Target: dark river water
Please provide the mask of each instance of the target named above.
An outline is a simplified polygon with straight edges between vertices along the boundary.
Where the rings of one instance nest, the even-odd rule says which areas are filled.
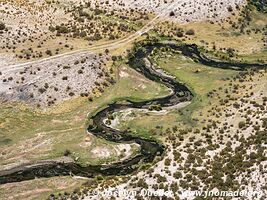
[[[255,67],[259,68],[267,66],[266,64],[259,64],[237,63],[223,61],[211,59],[201,53],[196,45],[176,44],[172,42],[164,42],[144,45],[142,48],[135,50],[129,60],[128,65],[149,79],[162,84],[169,88],[172,92],[167,96],[160,98],[138,102],[127,101],[127,103],[112,103],[92,117],[93,124],[88,127],[88,131],[97,137],[103,138],[109,141],[120,143],[136,143],[140,145],[140,153],[134,157],[115,163],[108,165],[87,166],[85,167],[73,162],[74,163],[68,163],[52,161],[41,161],[34,164],[19,166],[8,170],[0,171],[0,184],[35,179],[35,178],[61,176],[73,175],[87,177],[93,177],[97,175],[124,175],[129,174],[138,169],[138,166],[142,163],[149,163],[153,161],[156,156],[160,156],[164,151],[164,146],[152,140],[141,138],[132,134],[128,131],[120,131],[107,126],[104,121],[108,114],[124,110],[130,108],[143,109],[147,109],[151,107],[151,105],[157,105],[161,107],[167,107],[174,106],[182,102],[188,102],[192,100],[193,96],[192,92],[184,85],[180,83],[175,79],[160,72],[151,67],[154,64],[149,60],[148,56],[152,53],[154,49],[163,48],[170,48],[174,50],[180,51],[182,55],[202,64],[211,67],[215,67],[225,69],[240,70],[244,70],[249,67]]]

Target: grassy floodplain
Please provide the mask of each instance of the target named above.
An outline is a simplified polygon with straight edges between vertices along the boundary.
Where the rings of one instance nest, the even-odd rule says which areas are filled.
[[[205,107],[211,104],[218,103],[215,99],[211,101],[207,94],[214,89],[218,90],[218,87],[222,91],[227,79],[238,74],[238,71],[221,69],[209,67],[196,63],[192,60],[183,56],[179,53],[170,51],[166,53],[160,50],[153,53],[150,58],[156,63],[159,68],[163,69],[165,73],[175,76],[178,82],[184,83],[194,94],[194,98],[191,104],[179,110],[175,110],[162,115],[142,113],[138,113],[135,118],[128,121],[124,119],[124,123],[120,123],[119,128],[124,129],[131,128],[133,132],[142,136],[150,138],[156,135],[158,137],[157,133],[162,134],[165,130],[174,126],[184,127],[188,127],[198,126],[194,118],[194,117],[199,115],[199,112],[205,111]]]
[[[157,96],[164,96],[170,92],[164,87],[146,79],[133,70],[119,65],[116,69],[116,75],[117,83],[110,86],[104,94],[94,98],[92,103],[85,98],[78,98],[64,103],[63,105],[42,111],[27,107],[25,105],[11,104],[5,104],[1,105],[0,116],[0,147],[2,154],[1,165],[13,163],[20,159],[25,160],[30,160],[51,159],[63,156],[65,150],[68,149],[76,160],[82,164],[97,164],[103,162],[112,161],[116,161],[116,145],[101,139],[96,138],[92,136],[87,136],[86,131],[86,125],[87,117],[104,107],[108,104],[115,101],[128,98],[136,101],[153,98]],[[101,156],[97,157],[97,153],[94,154],[92,151],[95,147],[104,148],[111,152],[109,159],[102,159]]]

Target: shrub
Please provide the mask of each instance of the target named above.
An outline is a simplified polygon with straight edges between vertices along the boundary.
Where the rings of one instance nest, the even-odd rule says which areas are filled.
[[[166,158],[164,163],[166,166],[170,166],[171,162],[171,159],[167,158]]]
[[[144,179],[139,179],[137,183],[137,186],[143,188],[148,188],[148,185]]]
[[[175,179],[179,179],[182,178],[182,173],[178,171],[176,171],[173,175],[173,176]]]
[[[63,25],[59,26],[55,26],[57,27],[54,29],[56,29],[58,34],[62,33],[65,34],[69,32],[68,28]]]
[[[99,181],[100,181],[104,179],[103,176],[99,175],[95,178]]]
[[[71,151],[67,149],[65,150],[63,155],[66,156],[67,156],[71,155]]]
[[[226,9],[230,12],[233,12],[233,10],[232,6],[230,6]]]
[[[175,14],[172,10],[170,13],[171,18],[173,16],[175,16]]]
[[[0,22],[0,30],[4,30],[6,27],[4,23],[2,22]]]
[[[241,129],[245,127],[246,123],[244,121],[240,121],[242,122],[239,122],[238,127]]]
[[[45,53],[50,56],[52,56],[52,51],[50,50],[46,50],[46,52]]]
[[[192,29],[188,29],[190,30],[186,31],[186,35],[195,35],[195,31]]]
[[[185,35],[181,32],[179,30],[176,34],[177,37],[183,37]]]

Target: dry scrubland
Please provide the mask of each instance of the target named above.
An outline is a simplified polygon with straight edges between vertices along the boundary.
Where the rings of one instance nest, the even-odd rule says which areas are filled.
[[[95,8],[90,5],[90,3],[83,1],[82,4],[65,1],[6,1],[1,3],[0,11],[1,25],[1,36],[0,40],[1,54],[1,65],[4,66],[17,60],[26,59],[38,59],[70,51],[87,47],[93,44],[97,44],[107,40],[111,41],[125,36],[133,32],[149,19],[148,15],[143,12],[127,11],[123,12],[117,11],[105,11],[105,9]]]
[[[125,113],[115,114],[114,120],[110,121],[111,125],[121,129],[129,129],[144,137],[151,137],[161,138],[167,147],[165,155],[157,158],[152,165],[143,166],[144,171],[138,172],[133,175],[120,178],[111,177],[104,180],[90,180],[79,189],[77,189],[70,194],[51,195],[48,199],[64,198],[75,199],[106,199],[106,197],[88,195],[88,191],[91,187],[100,189],[111,187],[118,190],[139,191],[144,188],[170,190],[176,194],[168,199],[184,199],[182,191],[209,190],[216,188],[221,191],[238,190],[260,190],[264,192],[261,198],[257,196],[247,197],[243,199],[266,199],[266,175],[265,171],[267,166],[266,158],[267,102],[267,70],[250,70],[241,72],[237,71],[218,69],[204,66],[182,56],[178,52],[174,52],[163,49],[154,53],[151,58],[166,72],[176,76],[179,81],[186,83],[196,95],[195,100],[188,106],[179,110],[157,113],[153,112],[145,113],[138,111],[125,111]],[[122,199],[115,196],[109,199]]]
[[[107,59],[105,56],[99,56],[92,54],[69,56],[54,60],[35,63],[31,65],[17,69],[8,68],[2,71],[1,76],[3,82],[0,88],[0,90],[2,101],[24,101],[39,106],[47,106],[60,103],[64,100],[70,99],[71,97],[79,95],[83,97],[92,98],[90,92],[94,89],[98,87],[99,91],[104,89],[100,86],[102,83],[106,86],[114,81],[109,72],[105,71],[104,65],[106,65]]]
[[[156,159],[152,165],[145,166],[141,169],[148,169],[130,176],[112,180],[108,178],[103,181],[91,180],[70,194],[60,194],[69,198],[102,199],[98,196],[88,196],[88,188],[97,188],[101,189],[110,187],[121,190],[139,191],[143,188],[172,190],[176,195],[168,199],[186,199],[182,195],[182,191],[207,190],[216,188],[221,191],[230,190],[263,190],[263,196],[244,197],[243,199],[266,199],[266,154],[266,129],[267,73],[266,69],[262,70],[250,70],[242,72],[237,71],[217,69],[201,65],[181,56],[178,52],[162,50],[154,52],[152,59],[167,73],[176,76],[178,80],[184,83],[194,92],[196,96],[192,103],[185,108],[171,112],[147,113],[136,111],[114,114],[114,119],[109,122],[112,126],[122,129],[130,129],[135,133],[145,137],[161,138],[167,147],[166,154],[161,158]],[[164,23],[155,28],[151,35],[161,34],[165,36],[179,39],[189,43],[196,43],[203,47],[203,51],[207,56],[232,61],[266,63],[266,15],[246,8],[240,17],[232,17],[222,24],[208,24],[204,23],[172,26],[177,28],[167,30],[168,25]],[[190,29],[195,30],[194,34],[185,33]],[[54,195],[50,195],[49,199],[54,199]],[[113,199],[121,199],[114,196]],[[138,199],[148,199],[139,197]],[[59,195],[55,196],[60,199]],[[159,199],[155,197],[151,199]]]
[[[144,11],[153,13],[160,14],[168,4],[174,3],[172,7],[168,9],[169,13],[168,18],[175,22],[182,23],[190,22],[211,20],[212,21],[219,21],[229,15],[229,11],[235,10],[244,4],[246,2],[243,0],[206,0],[208,1],[194,0],[188,1],[180,0],[176,1],[172,0],[151,0],[147,1],[131,0],[112,0],[107,3],[103,0],[104,1],[93,1],[93,6],[97,2],[96,6],[97,5],[104,8],[109,8],[110,10],[117,9],[122,10],[126,10],[130,9]]]
[[[88,46],[94,44],[98,41],[113,40],[121,38],[134,32],[148,21],[151,16],[165,13],[166,16],[176,22],[182,23],[196,21],[219,21],[240,7],[244,4],[244,0],[232,0],[224,1],[220,0],[198,1],[168,1],[127,1],[70,1],[66,0],[62,1],[32,1],[26,0],[24,1],[9,1],[1,2],[0,14],[1,20],[1,38],[0,42],[1,52],[1,66],[13,62],[15,58],[20,59],[35,59],[45,57]]]
[[[163,159],[145,172],[139,172],[126,183],[119,184],[112,188],[121,190],[123,189],[137,191],[143,188],[170,190],[177,194],[171,197],[177,199],[184,199],[183,191],[203,190],[216,188],[222,191],[242,189],[255,191],[261,189],[264,193],[261,198],[266,199],[266,183],[267,177],[265,171],[267,166],[266,157],[266,129],[267,111],[266,107],[267,95],[267,70],[240,72],[234,72],[214,69],[191,63],[184,58],[163,51],[156,54],[159,64],[165,71],[176,75],[182,81],[188,84],[196,93],[196,100],[188,107],[177,112],[165,115],[160,120],[158,115],[153,114],[140,116],[138,111],[126,114],[119,121],[129,120],[129,127],[141,131],[140,127],[146,126],[150,128],[148,135],[157,135],[165,139],[168,149]],[[260,199],[260,197],[252,196],[244,199]],[[170,128],[163,129],[167,122]],[[95,199],[95,197],[88,197],[85,199]],[[105,187],[112,185],[108,183]]]
[[[105,51],[99,54],[87,53],[74,53],[62,55],[60,54],[86,48],[93,44],[97,44],[107,40],[112,41],[123,37],[137,30],[143,23],[149,19],[148,15],[143,12],[127,12],[113,11],[108,13],[104,10],[92,7],[88,2],[74,3],[66,1],[7,1],[1,2],[0,13],[1,22],[0,31],[0,75],[1,79],[0,92],[2,101],[22,101],[39,107],[50,106],[71,98],[82,96],[91,99],[93,95],[97,95],[103,92],[105,87],[115,82],[106,64],[112,58],[107,55],[109,51],[104,49]],[[41,60],[43,61],[29,62],[29,60]],[[26,63],[22,64],[19,63],[27,61]]]
[[[267,114],[266,110],[267,82],[267,72],[264,70],[260,72],[251,72],[241,73],[228,80],[223,81],[225,85],[209,92],[208,97],[211,103],[204,109],[193,113],[193,120],[199,124],[196,126],[187,126],[183,129],[177,126],[167,129],[163,132],[168,148],[163,160],[156,162],[154,166],[144,172],[140,172],[133,176],[125,183],[119,183],[103,182],[104,189],[111,186],[115,189],[121,190],[124,189],[131,191],[139,191],[143,188],[172,190],[171,191],[176,194],[169,199],[186,199],[182,192],[187,191],[204,190],[216,188],[222,191],[237,190],[237,189],[253,191],[262,190],[264,193],[261,199],[266,198],[266,183],[267,177],[265,171],[267,166],[266,157],[266,126]],[[260,199],[258,196],[245,197],[245,199]],[[84,199],[99,199],[99,197],[88,196]],[[81,191],[86,197],[86,189]]]
[[[52,106],[72,97],[85,96],[91,98],[93,92],[93,87],[97,87],[99,91],[103,93],[103,88],[114,82],[105,63],[111,57],[96,54],[88,56],[77,53],[61,55],[68,52],[100,45],[104,42],[118,40],[134,33],[147,23],[151,17],[164,13],[167,18],[179,23],[201,21],[219,21],[241,9],[244,2],[240,0],[233,1],[176,1],[107,1],[89,1],[9,1],[1,2],[0,13],[1,19],[0,36],[0,72],[1,84],[0,89],[1,99],[5,101],[21,101],[39,106]],[[158,34],[163,34],[164,30],[173,29],[172,35],[184,34],[177,31],[177,27],[168,26],[158,26],[155,30]],[[35,63],[16,64],[20,61],[44,59]],[[195,31],[190,30],[185,33],[191,36]],[[105,55],[110,51],[105,50]]]

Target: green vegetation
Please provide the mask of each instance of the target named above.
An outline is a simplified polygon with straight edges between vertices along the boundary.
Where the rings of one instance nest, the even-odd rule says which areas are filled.
[[[67,36],[75,38],[82,38],[89,41],[109,40],[113,40],[118,39],[125,36],[129,33],[136,31],[141,28],[144,23],[149,19],[149,15],[144,13],[135,12],[134,10],[131,10],[130,13],[126,12],[122,12],[109,11],[102,9],[98,7],[94,9],[90,7],[90,3],[84,5],[74,6],[73,10],[66,11],[66,14],[71,14],[73,20],[66,23],[62,23],[55,26],[50,26],[49,30],[56,33],[57,36],[67,35]]]
[[[157,26],[157,27],[154,31],[150,33],[150,36],[157,36],[179,40],[185,42],[185,43],[196,44],[200,47],[203,47],[210,55],[215,54],[216,57],[224,59],[231,59],[242,60],[246,58],[241,55],[246,54],[251,54],[249,61],[258,61],[258,59],[266,61],[266,52],[263,58],[259,57],[255,59],[253,58],[254,54],[260,54],[266,50],[266,27],[267,15],[259,11],[251,4],[240,10],[240,15],[233,15],[228,19],[221,23],[212,23],[200,22],[184,24],[182,25],[169,22],[163,22]],[[184,34],[190,30],[194,30],[194,35]]]
[[[164,155],[163,166],[154,166],[159,168],[152,175],[152,166],[160,160],[160,155],[151,163],[142,165],[140,169],[146,171],[144,176],[131,182],[131,186],[145,188],[150,187],[164,189],[170,188],[177,192],[182,188],[191,190],[208,189],[234,190],[246,185],[245,176],[249,178],[250,173],[255,165],[262,169],[261,162],[266,161],[264,146],[267,140],[266,135],[267,119],[253,116],[261,116],[266,106],[267,97],[258,103],[255,99],[258,95],[255,88],[261,84],[257,76],[254,81],[254,72],[250,71],[244,76],[238,71],[226,70],[204,66],[173,51],[165,48],[155,50],[150,58],[166,73],[176,77],[178,81],[185,84],[194,94],[194,99],[189,106],[166,111],[159,105],[151,105],[148,112],[135,111],[126,116],[121,113],[109,114],[108,119],[110,124],[118,116],[120,123],[116,126],[121,129],[130,130],[135,135],[160,141],[165,140],[173,151],[173,157],[168,155],[169,148]],[[127,103],[127,99],[135,102],[166,96],[170,92],[163,86],[148,80],[129,67],[120,59],[114,70],[116,75],[111,81],[107,81],[105,87],[95,88],[93,97],[81,92],[81,97],[68,101],[61,105],[42,111],[19,104],[2,104],[0,111],[0,165],[16,164],[27,159],[33,161],[45,159],[52,159],[64,156],[70,157],[82,165],[103,163],[116,161],[126,155],[126,149],[121,150],[116,144],[87,134],[86,127],[91,122],[89,118],[112,102]],[[178,39],[191,44],[195,43],[201,47],[201,52],[212,58],[248,62],[266,63],[267,59],[266,49],[267,21],[265,2],[261,0],[251,0],[251,4],[241,11],[241,16],[232,16],[223,23],[197,23],[182,25],[166,22],[154,28],[152,34],[143,34],[148,37],[161,35],[165,39]],[[132,11],[128,13],[119,12],[114,13],[96,8],[92,10],[77,4],[71,12],[73,19],[66,23],[59,23],[54,27],[50,27],[51,32],[56,32],[57,39],[67,38],[74,41],[81,39],[89,41],[89,46],[92,41],[113,40],[122,38],[139,29],[147,22],[149,15]],[[41,194],[43,191],[56,193],[63,198],[69,195],[75,200],[82,193],[87,194],[87,189],[91,187],[103,186],[105,182],[109,183],[111,177],[98,176],[88,181],[86,186],[80,186],[85,180],[68,177],[54,177],[50,179],[39,179],[21,183],[13,188],[12,184],[4,185],[4,192],[0,191],[0,197],[9,198],[9,192],[28,191],[21,195],[27,199],[27,192],[38,195],[38,199],[47,197]],[[30,48],[20,53],[27,55],[29,60],[35,49]],[[249,127],[253,127],[252,134],[246,138],[242,135]],[[166,174],[178,179],[168,186]],[[50,56],[60,51],[46,49],[41,51]],[[148,185],[146,172],[150,173],[149,178],[154,177],[155,184]],[[0,22],[0,33],[7,29],[5,25]],[[135,156],[139,149],[132,144],[132,151]],[[66,48],[73,49],[72,45],[60,42]],[[230,124],[228,120],[231,116],[237,123]],[[248,85],[242,84],[249,80],[255,85]],[[242,186],[237,180],[239,175],[243,176],[241,181]],[[244,108],[244,104],[249,103],[252,108]],[[111,59],[115,62],[118,58],[112,54]],[[245,118],[237,119],[236,113]],[[77,74],[84,74],[83,70],[78,70]],[[228,7],[229,12],[233,11],[233,7]],[[215,157],[210,157],[209,153],[214,153]],[[177,170],[169,171],[177,165]],[[55,195],[51,194],[49,198],[54,199]],[[45,88],[41,88],[40,93],[44,92]],[[64,75],[66,81],[71,79]],[[109,49],[104,52],[109,55]],[[169,15],[174,15],[173,10]],[[70,97],[75,94],[69,93]],[[122,152],[119,156],[118,150]],[[261,119],[262,124],[258,123]],[[62,190],[66,191],[63,195]]]
[[[110,103],[122,99],[129,99],[137,101],[147,99],[151,99],[157,96],[165,96],[170,92],[164,87],[148,80],[133,70],[125,67],[119,67],[115,70],[118,72],[117,83],[109,87],[109,90],[105,92],[102,96],[93,98],[91,102],[81,97],[67,102],[60,106],[52,108],[45,112],[40,112],[22,105],[12,104],[14,105],[6,104],[1,105],[0,116],[0,149],[6,159],[1,159],[1,164],[5,164],[14,162],[13,157],[22,158],[26,158],[30,160],[49,159],[65,155],[68,149],[68,156],[72,157],[78,162],[82,164],[96,164],[100,162],[106,162],[107,158],[101,159],[91,152],[96,147],[106,150],[111,154],[107,161],[114,161],[118,159],[116,153],[116,148],[111,142],[93,137],[87,136],[86,129],[86,118],[97,111],[103,108]]]
[[[136,116],[129,121],[125,121],[119,125],[119,128],[126,129],[130,128],[134,133],[148,138],[162,136],[166,134],[168,128],[170,128],[176,125],[178,126],[184,124],[189,127],[197,125],[197,121],[194,119],[200,111],[205,111],[205,106],[219,101],[212,101],[208,94],[213,90],[218,90],[218,92],[223,93],[223,87],[227,79],[238,74],[238,71],[219,69],[205,66],[194,62],[190,59],[184,57],[178,53],[163,50],[161,51],[154,51],[154,53],[151,57],[157,65],[165,71],[165,73],[173,75],[178,78],[176,80],[188,86],[195,96],[191,104],[188,106],[177,111],[172,111],[161,115],[136,112]]]
[[[262,12],[267,14],[267,2],[264,0],[250,0],[250,3],[256,7],[258,11]]]

